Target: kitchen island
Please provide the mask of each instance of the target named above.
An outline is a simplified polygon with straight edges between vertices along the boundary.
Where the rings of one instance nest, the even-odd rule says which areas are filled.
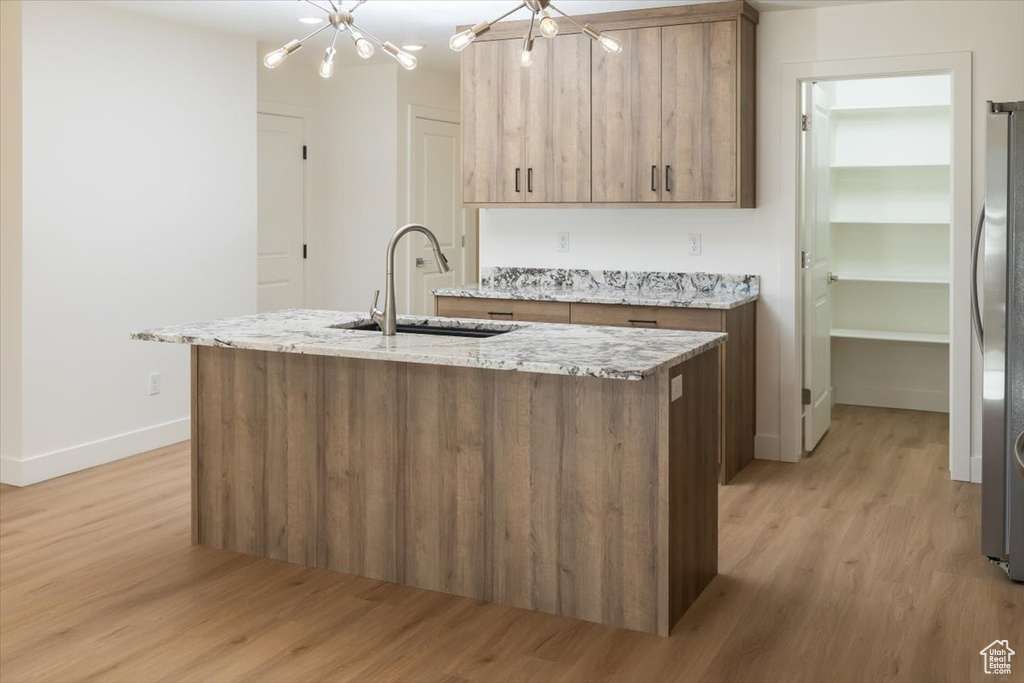
[[[494,336],[465,338],[440,334],[403,334],[390,337],[362,329],[366,315],[323,311],[292,310],[134,333],[134,339],[189,344],[192,348],[192,531],[194,543],[665,635],[717,572],[718,353],[726,335],[720,333],[401,317],[398,325],[430,326]]]

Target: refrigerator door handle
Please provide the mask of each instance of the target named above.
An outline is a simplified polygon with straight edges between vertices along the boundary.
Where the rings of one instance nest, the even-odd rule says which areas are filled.
[[[980,348],[984,349],[984,338],[979,301],[978,287],[977,280],[981,241],[985,223],[985,207],[983,205],[980,213],[976,230],[974,236],[972,250],[971,282],[972,304],[972,320],[974,328]]]
[[[1014,450],[1015,462],[1014,462],[1017,473],[1024,480],[1024,430],[1018,436],[1015,443]]]

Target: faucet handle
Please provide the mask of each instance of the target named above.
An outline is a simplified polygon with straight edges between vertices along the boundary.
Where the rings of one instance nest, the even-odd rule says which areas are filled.
[[[377,306],[379,299],[380,291],[378,288],[375,292],[372,304],[369,312],[372,318],[376,314],[382,313]]]

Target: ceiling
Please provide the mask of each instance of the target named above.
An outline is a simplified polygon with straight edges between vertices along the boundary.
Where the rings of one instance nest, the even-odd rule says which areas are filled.
[[[381,39],[398,45],[419,44],[425,48],[417,54],[421,67],[447,71],[457,70],[458,57],[446,46],[455,26],[491,19],[515,5],[518,0],[370,0],[356,11],[356,21]],[[304,35],[316,28],[299,23],[298,18],[324,16],[323,12],[301,0],[92,0],[99,4],[243,36],[262,42],[280,44]],[[557,0],[557,5],[571,15],[693,4],[714,0]],[[751,0],[751,4],[762,12],[870,2],[879,0]],[[309,43],[309,48],[294,55],[312,62],[318,61],[330,40],[326,31]],[[354,55],[354,50],[339,48],[339,64],[364,63]],[[523,19],[529,16],[525,8],[509,19]],[[387,58],[379,52],[370,62]],[[343,6],[351,6],[354,0],[343,0]],[[325,7],[328,0],[316,0]]]

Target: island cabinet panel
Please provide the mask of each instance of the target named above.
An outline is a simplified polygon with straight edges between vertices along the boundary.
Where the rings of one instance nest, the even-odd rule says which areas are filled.
[[[437,315],[448,317],[518,320],[609,326],[692,330],[726,332],[729,336],[721,351],[721,393],[722,437],[720,443],[720,483],[729,483],[754,457],[756,422],[756,303],[750,303],[728,310],[655,306],[639,306],[620,304],[571,303],[439,296],[435,298]]]
[[[435,297],[436,315],[444,317],[500,320],[515,320],[533,322],[561,323],[566,324],[570,322],[570,304],[562,302],[534,301],[503,299],[479,299],[456,297]]]
[[[717,571],[717,488],[716,484],[718,348],[638,382],[201,347],[194,354],[194,540],[200,544],[665,635]],[[671,399],[671,379],[681,382],[682,398]]]
[[[662,94],[661,71],[662,66],[661,27],[607,32],[623,44],[623,53],[612,55],[595,43],[592,47],[593,145],[593,202],[657,202],[661,200],[662,177],[661,129],[662,125]]]

